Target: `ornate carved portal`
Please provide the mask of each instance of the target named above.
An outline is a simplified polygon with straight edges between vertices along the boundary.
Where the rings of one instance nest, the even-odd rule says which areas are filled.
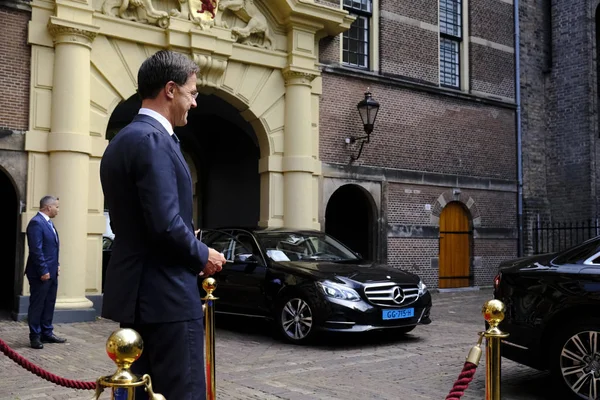
[[[206,30],[215,25],[227,28],[231,27],[232,38],[239,43],[252,46],[273,49],[274,40],[266,17],[255,4],[255,0],[178,0],[174,1],[156,0],[104,0],[101,10],[104,14],[142,23],[155,25],[164,28],[169,26],[172,17],[193,21],[200,29]]]
[[[219,4],[219,10],[223,11],[228,10],[232,12],[235,16],[246,23],[246,26],[242,28],[238,27],[234,27],[231,29],[233,37],[237,42],[254,46],[273,49],[273,39],[266,18],[254,3],[254,0],[221,0]],[[226,23],[222,22],[222,14],[219,14],[217,24],[221,26],[227,27]]]

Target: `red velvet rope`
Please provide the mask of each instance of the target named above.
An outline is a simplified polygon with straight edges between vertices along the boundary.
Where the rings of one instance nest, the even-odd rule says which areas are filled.
[[[53,374],[37,366],[22,356],[17,353],[12,349],[0,338],[0,351],[21,366],[30,372],[44,379],[57,385],[74,389],[87,390],[95,390],[97,386],[97,382],[88,382],[66,379]]]
[[[446,398],[446,400],[459,400],[463,395],[469,384],[472,380],[476,370],[477,365],[469,362],[465,362],[463,369],[460,374],[449,394]]]

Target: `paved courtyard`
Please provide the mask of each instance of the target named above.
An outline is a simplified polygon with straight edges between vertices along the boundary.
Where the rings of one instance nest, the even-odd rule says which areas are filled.
[[[432,325],[419,327],[404,338],[388,334],[335,335],[327,337],[317,345],[302,347],[286,344],[271,335],[267,326],[259,321],[217,318],[217,391],[219,400],[238,399],[304,399],[376,399],[411,400],[430,399],[443,400],[459,374],[469,349],[477,342],[477,333],[483,326],[481,308],[484,302],[491,298],[491,290],[467,291],[433,294]],[[28,348],[27,324],[0,320],[0,337],[14,349],[36,364],[62,377],[90,381],[114,371],[114,364],[107,358],[104,347],[105,341],[117,325],[104,319],[89,323],[61,324],[56,326],[56,333],[69,339],[67,344],[46,345],[42,351]],[[0,399],[91,399],[94,393],[57,387],[31,374],[0,354]],[[532,399],[539,400],[551,398],[549,375],[503,360],[503,399],[510,400]],[[484,399],[485,361],[484,357],[463,399]],[[109,398],[105,393],[101,398]]]

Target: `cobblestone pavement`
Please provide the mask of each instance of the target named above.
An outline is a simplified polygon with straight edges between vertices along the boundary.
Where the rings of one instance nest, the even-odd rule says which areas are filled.
[[[246,319],[217,318],[217,391],[219,400],[240,399],[305,399],[388,399],[399,400],[444,399],[459,374],[470,347],[476,343],[477,333],[483,326],[481,308],[484,302],[491,298],[491,290],[484,290],[433,294],[432,325],[419,327],[405,337],[386,334],[338,335],[325,337],[319,344],[305,347],[285,344],[272,336],[264,323]],[[57,334],[68,338],[68,344],[47,344],[42,351],[28,348],[27,324],[0,320],[0,337],[14,349],[37,365],[66,378],[93,381],[98,377],[112,373],[114,365],[106,356],[104,345],[110,333],[118,327],[115,323],[104,320],[89,323],[61,324],[55,327]],[[27,372],[0,354],[0,399],[90,399],[94,393],[57,387]],[[531,400],[552,399],[549,374],[536,371],[503,359],[503,400]],[[463,399],[484,399],[485,359],[483,359]],[[101,398],[109,398],[105,393]]]

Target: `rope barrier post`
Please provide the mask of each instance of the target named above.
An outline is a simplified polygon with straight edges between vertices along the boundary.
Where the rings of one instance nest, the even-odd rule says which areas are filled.
[[[205,301],[203,308],[205,312],[205,340],[206,362],[206,386],[207,390],[206,397],[207,400],[216,400],[216,376],[215,353],[215,338],[214,329],[215,325],[214,321],[215,301],[219,299],[213,296],[213,291],[217,288],[216,279],[210,277],[203,280],[202,286],[208,295],[201,299]]]
[[[485,400],[501,400],[501,340],[510,335],[501,331],[497,326],[504,320],[505,306],[500,300],[490,300],[484,304],[482,311],[485,320],[489,325],[489,329],[481,334],[486,338],[486,383]]]
[[[479,339],[476,345],[471,348],[469,352],[462,370],[445,400],[457,400],[461,399],[472,380],[481,358],[482,352],[481,346],[483,339],[483,333],[479,334]]]
[[[146,374],[141,378],[131,372],[130,367],[141,356],[143,349],[143,341],[140,335],[134,329],[119,329],[111,334],[108,339],[106,345],[106,351],[109,357],[114,361],[117,366],[117,370],[113,375],[102,377],[97,380],[97,385],[94,399],[98,400],[104,389],[111,388],[111,400],[135,400],[135,391],[137,387],[144,386],[150,400],[166,400],[164,396],[153,392],[150,376]]]

